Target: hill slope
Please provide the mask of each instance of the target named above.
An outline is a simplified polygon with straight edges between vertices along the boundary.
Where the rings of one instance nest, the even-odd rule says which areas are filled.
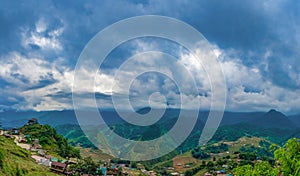
[[[49,169],[41,165],[36,164],[32,158],[31,159],[31,154],[27,151],[21,148],[14,143],[13,140],[0,136],[0,175],[14,176],[18,175],[35,176],[55,176],[56,174],[50,172]]]

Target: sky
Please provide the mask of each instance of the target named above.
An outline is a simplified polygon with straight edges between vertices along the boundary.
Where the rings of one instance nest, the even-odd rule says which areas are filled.
[[[300,1],[294,0],[247,0],[243,1],[235,0],[222,1],[214,0],[187,1],[183,0],[161,1],[148,0],[142,1],[123,1],[119,0],[111,1],[44,1],[12,1],[0,0],[0,111],[11,110],[54,110],[73,109],[72,98],[72,89],[75,67],[81,52],[89,41],[100,31],[111,24],[130,17],[145,15],[160,15],[175,18],[189,24],[200,32],[209,42],[221,65],[225,78],[227,88],[226,111],[267,111],[272,108],[288,114],[300,113]],[[180,84],[185,85],[181,93],[177,86],[178,83],[162,74],[148,73],[137,77],[130,87],[129,94],[132,101],[129,105],[120,97],[121,104],[125,107],[129,106],[138,107],[149,106],[149,96],[154,107],[166,106],[173,108],[179,107],[179,103],[185,103],[187,107],[193,108],[195,99],[200,100],[202,109],[209,109],[211,96],[210,85],[204,70],[200,65],[195,64],[191,55],[176,43],[156,38],[140,38],[122,44],[112,51],[99,69],[95,83],[95,92],[99,107],[112,108],[111,96],[125,97],[128,93],[124,84],[135,71],[146,68],[150,65],[161,66],[166,73],[170,71],[169,65],[176,67],[179,62],[196,78],[196,84],[200,94],[191,97],[189,86],[185,84],[187,72],[182,71],[173,76],[180,80]],[[153,50],[171,54],[178,59],[178,63],[158,60],[164,55],[156,56],[142,56],[128,64],[128,68],[122,71],[119,81],[115,81],[115,74],[126,59],[139,53]],[[82,78],[82,101],[89,105],[89,100],[83,96],[89,90],[84,87],[85,78],[92,74],[87,72]],[[203,54],[199,47],[199,53],[196,47],[195,53]]]

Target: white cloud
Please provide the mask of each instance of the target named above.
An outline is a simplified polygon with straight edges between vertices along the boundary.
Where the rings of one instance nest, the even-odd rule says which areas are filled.
[[[116,69],[101,71],[96,74],[94,87],[87,87],[87,81],[93,73],[88,69],[84,70],[83,74],[78,78],[80,86],[77,93],[83,93],[93,92],[102,93],[108,95],[121,95],[118,100],[126,108],[131,108],[127,101],[127,84],[131,84],[133,98],[131,103],[136,107],[149,106],[149,98],[152,100],[150,104],[157,107],[161,107],[168,103],[169,107],[176,108],[180,108],[180,96],[185,107],[193,108],[200,99],[201,103],[201,109],[209,109],[211,102],[211,90],[210,81],[205,69],[202,66],[191,54],[182,52],[178,61],[163,60],[163,54],[142,55],[128,62],[126,67],[119,71],[119,76],[117,80],[115,76]],[[72,109],[72,99],[71,95],[74,75],[74,70],[62,64],[63,58],[51,62],[37,56],[25,56],[15,52],[0,58],[0,78],[12,85],[7,85],[7,89],[0,90],[2,95],[9,94],[9,101],[17,101],[19,97],[23,97],[25,101],[21,101],[12,106],[13,108],[20,109],[49,110]],[[232,56],[233,50],[223,50],[214,45],[213,48],[213,53],[219,55],[219,61],[224,73],[228,90],[226,110],[237,111],[265,111],[269,109],[274,108],[284,112],[293,112],[298,109],[300,101],[300,90],[290,90],[279,87],[275,85],[264,77],[258,66],[247,66],[242,63],[241,58]],[[169,76],[169,78],[163,78],[157,75],[153,75],[145,79],[135,79],[137,73],[149,70],[156,70]],[[149,44],[139,43],[137,50],[134,54],[145,51],[154,50],[159,50],[156,44]],[[190,74],[195,79],[200,95],[193,95],[191,92],[191,83]],[[195,52],[199,58],[206,58],[212,53],[207,53],[202,48],[198,48]],[[105,108],[112,107],[111,102],[103,98],[98,100],[99,105]],[[214,65],[209,65],[207,60],[206,67],[214,74],[214,70],[219,68]],[[82,96],[82,102],[86,102],[87,109],[92,104],[90,100]],[[151,94],[159,91],[159,96],[150,98]],[[176,86],[182,87],[182,91],[178,94]],[[44,85],[39,85],[45,80],[49,82]],[[213,77],[222,79],[217,73]],[[295,80],[299,79],[299,75],[294,75]],[[170,80],[176,79],[177,85]],[[159,97],[165,95],[165,99]],[[70,96],[62,95],[66,94]]]
[[[47,28],[47,24],[44,19],[40,19],[36,24],[34,29],[27,28],[23,29],[22,36],[22,46],[26,48],[30,48],[31,46],[29,45],[35,45],[39,47],[43,50],[57,50],[59,51],[63,49],[63,47],[59,38],[62,33],[63,33],[64,29],[64,26],[55,28],[57,29],[49,30]]]
[[[52,63],[41,58],[29,58],[18,53],[14,52],[6,56],[2,56],[0,60],[0,77],[12,85],[6,85],[10,88],[4,91],[24,98],[26,102],[19,102],[19,106],[18,109],[33,109],[40,110],[37,105],[39,105],[50,98],[44,97],[49,94],[54,94],[58,91],[63,91],[70,92],[73,75],[72,71],[63,65],[60,64],[59,61]],[[60,103],[56,102],[52,106],[56,105],[60,107]],[[67,107],[64,106],[58,109],[65,108],[71,108],[69,104]],[[50,106],[43,108],[52,108]],[[52,102],[54,101],[49,101],[48,104]]]

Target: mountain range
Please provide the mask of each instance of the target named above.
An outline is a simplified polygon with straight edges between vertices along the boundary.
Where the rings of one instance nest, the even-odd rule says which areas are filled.
[[[247,123],[256,126],[268,128],[295,128],[300,127],[300,114],[297,115],[287,116],[280,112],[273,109],[267,112],[224,112],[223,118],[221,122],[220,126],[231,125],[242,123]],[[8,128],[19,127],[25,124],[28,120],[32,118],[36,118],[42,124],[48,124],[55,127],[56,126],[70,124],[75,125],[79,125],[74,110],[64,110],[62,111],[43,111],[39,112],[33,111],[5,111],[0,113],[0,117],[3,128]],[[110,125],[114,124],[123,123],[124,121],[118,114],[115,110],[101,110],[100,112],[106,123]],[[160,121],[174,121],[178,116],[181,110],[177,109],[167,109],[164,114]],[[202,126],[206,122],[209,112],[210,111],[200,111],[198,115],[198,122],[197,124]],[[145,114],[151,110],[147,107],[138,110],[137,113],[141,114]],[[93,125],[92,120],[91,122],[87,121],[84,125]],[[188,113],[183,115],[188,117],[189,111],[185,111]]]

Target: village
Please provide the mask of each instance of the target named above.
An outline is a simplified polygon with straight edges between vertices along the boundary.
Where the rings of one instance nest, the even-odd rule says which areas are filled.
[[[75,167],[83,159],[75,158],[64,158],[57,156],[52,155],[42,146],[37,138],[33,138],[28,134],[24,134],[17,128],[10,129],[1,129],[0,134],[1,135],[14,141],[16,145],[30,152],[31,153],[31,157],[35,162],[37,164],[43,165],[49,168],[50,171],[60,175],[74,175],[77,173],[84,176],[91,176],[91,174],[83,173],[81,168]],[[132,166],[131,164],[113,161],[110,159],[102,159],[96,164],[98,164],[96,173],[99,173],[96,175],[148,175],[153,176],[160,175],[153,171],[149,171],[140,163],[135,163],[135,166]],[[172,166],[167,166],[162,169],[169,175],[176,176],[184,176],[185,171],[192,169],[196,164],[201,162],[190,156],[178,156],[172,159]],[[210,176],[214,175],[221,176],[231,176],[226,171],[229,165],[223,164],[221,169],[209,172],[203,173],[204,176]],[[36,118],[32,118],[23,126],[28,126],[39,125]],[[228,150],[227,152],[215,154],[216,153],[210,153],[210,157],[220,157],[223,155],[229,155]],[[233,142],[229,143],[228,142],[225,144],[230,146],[235,145]],[[237,162],[241,162],[240,161],[237,155]],[[30,139],[30,142],[27,140]]]
[[[61,175],[75,175],[76,172],[83,176],[93,176],[90,174],[82,174],[78,168],[76,170],[71,166],[74,166],[80,162],[80,159],[76,158],[67,158],[63,159],[60,157],[56,157],[49,154],[47,150],[43,149],[43,146],[40,144],[38,139],[31,139],[32,141],[30,144],[27,139],[30,139],[31,135],[21,133],[18,128],[6,129],[0,128],[0,135],[13,140],[16,145],[30,152],[31,152],[31,158],[38,164],[43,165],[49,168],[51,172]],[[131,168],[130,165],[113,163],[109,160],[101,160],[101,164],[97,169],[98,175],[146,175],[155,176],[157,172],[151,171],[147,171],[143,165],[137,163],[137,168]],[[24,125],[27,126],[38,124],[37,118],[32,118]]]

